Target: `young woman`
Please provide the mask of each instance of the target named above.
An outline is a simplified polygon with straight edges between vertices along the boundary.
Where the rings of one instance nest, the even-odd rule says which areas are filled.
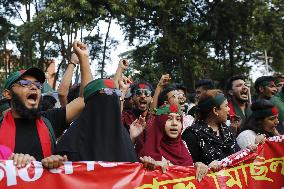
[[[194,162],[202,162],[210,167],[214,169],[218,169],[221,164],[217,162],[239,150],[236,141],[225,122],[226,122],[229,109],[227,100],[224,95],[220,90],[209,90],[200,96],[199,101],[197,107],[197,120],[195,124],[185,130],[181,138],[186,142]]]
[[[251,116],[246,119],[244,123],[241,126],[241,132],[238,136],[237,138],[237,142],[240,147],[240,148],[244,148],[252,144],[258,144],[258,143],[263,141],[264,137],[270,137],[279,135],[279,134],[276,129],[276,127],[279,123],[278,118],[278,111],[269,100],[261,99],[254,102],[251,107],[252,111],[253,112]]]
[[[166,161],[173,165],[192,166],[193,162],[190,154],[181,138],[182,126],[182,113],[180,105],[165,105],[157,110],[154,120],[152,125],[148,126],[147,131],[147,138],[144,146],[139,155],[141,161],[145,163],[149,157],[159,162]],[[208,170],[207,166],[202,163],[196,163],[195,165],[197,169],[197,180],[199,181],[206,175]]]

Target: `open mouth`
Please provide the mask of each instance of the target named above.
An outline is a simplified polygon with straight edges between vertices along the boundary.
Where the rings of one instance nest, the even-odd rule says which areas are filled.
[[[242,98],[247,98],[248,96],[248,91],[242,91],[240,94]]]
[[[27,100],[31,103],[35,103],[37,101],[38,95],[35,93],[28,95]]]
[[[174,128],[172,128],[171,130],[170,128],[170,133],[173,134],[178,134],[178,129]]]
[[[145,101],[139,101],[139,106],[142,108],[147,107],[147,102]]]

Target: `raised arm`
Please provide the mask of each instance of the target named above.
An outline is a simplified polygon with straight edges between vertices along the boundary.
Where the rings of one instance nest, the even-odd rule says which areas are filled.
[[[153,109],[157,108],[158,101],[158,97],[161,92],[163,89],[169,82],[171,78],[170,78],[169,74],[164,74],[166,75],[162,75],[158,84],[155,90],[155,92],[153,98],[153,102],[151,104],[151,109]]]
[[[76,54],[74,53],[72,53],[70,61],[68,64],[67,68],[64,74],[60,84],[57,90],[58,94],[59,101],[61,106],[66,106],[68,102],[67,97],[72,80],[74,70],[78,64],[79,62],[79,60]]]
[[[117,88],[119,87],[119,79],[122,78],[122,75],[124,71],[128,68],[129,64],[128,60],[124,59],[121,59],[119,62],[116,72],[113,78],[114,81]]]
[[[85,105],[83,95],[83,91],[86,85],[91,81],[92,81],[92,75],[89,63],[89,53],[86,45],[80,42],[76,41],[73,43],[73,47],[75,52],[78,57],[80,66],[81,76],[81,80],[80,93],[79,97],[75,99],[66,106],[66,119],[67,123],[68,123],[72,122],[75,118],[79,116],[79,115],[82,111]]]

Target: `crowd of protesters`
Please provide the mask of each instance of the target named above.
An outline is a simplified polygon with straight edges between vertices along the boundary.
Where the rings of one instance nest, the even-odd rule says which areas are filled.
[[[213,81],[209,79],[205,79],[195,82],[195,95],[190,99],[186,87],[179,83],[171,83],[170,74],[163,74],[155,90],[149,81],[140,81],[132,82],[130,78],[123,76],[124,71],[128,69],[129,64],[128,60],[120,60],[115,74],[112,79],[99,79],[93,80],[89,64],[89,54],[86,45],[76,41],[73,45],[74,51],[57,91],[52,93],[42,93],[45,82],[45,75],[42,70],[35,68],[14,72],[7,79],[4,84],[3,98],[0,102],[0,159],[7,160],[13,160],[16,166],[20,168],[34,160],[41,161],[45,168],[56,168],[66,161],[142,162],[147,169],[154,169],[161,166],[164,173],[169,165],[196,166],[196,178],[199,182],[206,175],[209,168],[216,171],[220,169],[222,159],[244,148],[255,150],[258,144],[265,142],[266,138],[284,134],[283,118],[284,108],[284,79],[281,75],[277,76],[262,76],[256,80],[254,86],[256,94],[253,98],[244,76],[233,76],[227,80],[226,94],[216,88]],[[73,70],[80,64],[81,84],[72,85]]]

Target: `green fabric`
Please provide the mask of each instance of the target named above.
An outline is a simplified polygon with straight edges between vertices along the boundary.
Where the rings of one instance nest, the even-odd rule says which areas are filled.
[[[116,88],[113,80],[111,79],[97,79],[92,81],[84,88],[84,92],[83,94],[85,99],[96,92],[104,88],[110,88],[114,89]]]
[[[278,119],[281,124],[284,120],[284,95],[282,91],[280,92],[275,95],[270,99],[273,104],[273,105],[277,107],[279,113],[278,118]]]
[[[41,91],[43,93],[51,93],[56,91],[54,90],[53,90],[51,86],[45,81],[43,84],[43,87]]]
[[[181,115],[182,115],[181,106],[179,105],[166,105],[164,106],[163,106],[157,109],[156,110],[155,114],[158,115],[166,115],[172,113],[177,113]]]
[[[224,95],[223,94],[219,94],[214,97],[207,100],[203,101],[198,104],[198,107],[201,109],[206,109],[215,107],[219,107],[226,99]]]
[[[234,110],[235,114],[240,117],[242,121],[243,121],[252,114],[252,112],[248,104],[246,104],[245,113],[245,115],[243,112],[237,104],[236,100],[233,98],[232,99],[232,103]]]
[[[43,117],[41,117],[43,120],[49,131],[49,135],[51,140],[52,146],[52,152],[54,152],[56,141],[56,139],[54,131],[51,123],[47,118]]]
[[[267,109],[263,109],[255,111],[253,111],[252,116],[254,116],[256,118],[263,118],[275,115],[275,111],[274,113],[273,108],[269,108]],[[275,110],[275,107],[274,108]],[[277,113],[277,110],[276,111]]]
[[[17,71],[9,75],[9,76],[6,80],[4,84],[4,89],[9,89],[13,83],[19,79],[24,71],[24,70],[20,71]]]

